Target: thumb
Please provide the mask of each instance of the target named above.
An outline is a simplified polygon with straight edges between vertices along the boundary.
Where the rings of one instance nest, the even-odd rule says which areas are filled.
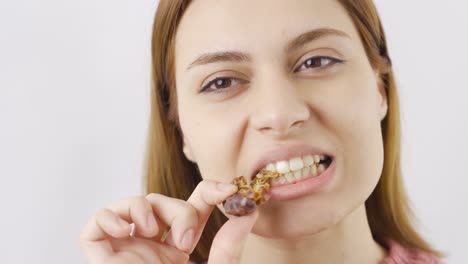
[[[235,264],[239,263],[242,251],[247,237],[254,225],[258,217],[258,210],[255,210],[254,212],[246,216],[230,218],[220,229],[214,239],[210,250],[208,262],[210,264],[217,264],[221,263],[228,264]]]

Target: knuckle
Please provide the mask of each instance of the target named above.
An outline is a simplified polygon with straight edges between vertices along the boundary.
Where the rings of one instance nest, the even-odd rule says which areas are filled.
[[[110,214],[112,214],[112,211],[110,209],[106,208],[102,208],[100,209],[96,212],[95,216],[94,216],[96,220],[100,220],[100,219],[104,218]]]
[[[182,205],[184,213],[187,217],[197,217],[197,212],[195,208],[190,204],[186,202],[183,202]]]
[[[215,184],[216,186],[216,182],[213,180],[206,179],[201,181],[200,182],[196,187],[196,189],[202,190],[205,189],[212,188]]]
[[[134,195],[136,196],[132,196],[129,198],[130,204],[135,205],[133,204],[137,204],[144,203],[146,201],[145,197],[141,195]]]
[[[131,212],[139,212],[143,210],[151,210],[151,206],[148,200],[142,195],[135,195],[137,196],[133,196],[126,198],[128,199],[123,200],[123,204],[127,204],[128,210]]]
[[[135,197],[135,204],[139,204],[143,207],[149,210],[151,209],[151,206],[145,196],[142,195],[140,196]]]
[[[160,197],[161,195],[162,194],[155,193],[151,193],[147,195],[146,194],[146,199],[149,200],[154,200]]]

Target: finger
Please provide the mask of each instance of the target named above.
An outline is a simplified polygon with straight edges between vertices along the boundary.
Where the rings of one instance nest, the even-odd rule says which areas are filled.
[[[218,182],[209,180],[204,180],[199,183],[192,194],[187,201],[189,203],[196,209],[198,215],[199,221],[199,225],[195,232],[194,239],[195,242],[198,242],[201,236],[203,230],[209,217],[213,210],[216,205],[221,203],[237,191],[237,186],[233,184],[225,183]],[[196,243],[193,243],[190,252],[192,252],[196,245]]]
[[[175,247],[153,241],[143,238],[137,238],[131,237],[129,238],[113,240],[111,243],[115,251],[120,253],[125,252],[131,252],[135,256],[139,256],[139,258],[144,259],[144,263],[185,263],[189,260],[189,255],[175,248]],[[135,263],[135,261],[131,262],[125,263]]]
[[[125,220],[131,223],[134,223],[134,233],[141,237],[151,238],[157,235],[159,231],[159,228],[151,205],[148,201],[144,196],[135,196],[123,200],[114,204],[110,205],[108,208],[116,213],[120,217]]]
[[[210,264],[216,263],[233,264],[238,264],[245,244],[245,240],[253,227],[258,217],[258,210],[256,210],[249,215],[240,217],[234,217],[230,219],[223,225],[214,238],[210,251],[208,262]]]
[[[164,223],[155,215],[154,215],[157,227],[157,234],[153,236],[149,237],[147,235],[143,235],[140,231],[135,225],[136,224],[132,224],[132,229],[131,236],[137,238],[143,238],[147,239],[150,238],[154,241],[159,241],[159,240],[165,231],[168,227],[168,225]]]
[[[130,231],[130,225],[108,209],[100,209],[95,215],[85,226],[80,236],[80,246],[83,252],[88,259],[104,259],[110,256],[114,253],[108,239],[110,237],[118,238],[128,236]]]
[[[194,230],[198,225],[198,216],[194,207],[185,201],[178,199],[168,197],[161,194],[153,193],[147,195],[146,199],[150,202],[154,212],[159,220],[171,228],[167,236],[165,243],[178,248],[182,251],[186,252],[191,248],[190,239],[190,230]],[[183,239],[184,234],[189,238]]]

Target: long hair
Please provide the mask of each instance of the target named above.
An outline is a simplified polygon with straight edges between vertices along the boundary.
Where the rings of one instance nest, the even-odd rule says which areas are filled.
[[[390,57],[388,52],[385,34],[378,13],[372,0],[338,0],[346,10],[358,31],[371,66],[380,71],[380,78],[386,89],[388,104],[388,112],[381,124],[384,147],[384,163],[382,175],[376,187],[366,202],[367,215],[373,238],[384,246],[387,238],[393,240],[407,247],[421,250],[439,257],[443,255],[425,241],[415,228],[415,219],[404,187],[401,173],[400,120],[399,104],[396,85]],[[186,159],[182,151],[183,145],[177,111],[174,62],[175,58],[175,37],[177,28],[181,18],[191,1],[187,0],[160,0],[154,21],[152,39],[152,68],[151,111],[147,150],[145,185],[147,193],[159,193],[172,197],[186,200],[200,181],[201,177],[197,166]],[[227,219],[218,208],[215,208],[191,257],[195,261],[207,259],[214,236]]]

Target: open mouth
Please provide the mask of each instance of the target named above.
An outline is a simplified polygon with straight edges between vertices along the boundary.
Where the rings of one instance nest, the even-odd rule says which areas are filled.
[[[331,156],[323,155],[307,155],[300,157],[296,157],[289,160],[283,160],[268,164],[263,168],[259,171],[265,170],[279,173],[282,176],[276,177],[271,179],[271,186],[276,186],[295,183],[304,179],[312,177],[318,177],[329,167],[333,160]],[[253,179],[256,177],[257,173],[255,175]]]
[[[247,214],[253,211],[257,207],[267,202],[270,198],[274,200],[283,200],[292,199],[317,191],[329,181],[336,167],[332,157],[327,155],[314,155],[311,154],[297,157],[287,160],[282,160],[269,163],[264,167],[256,171],[253,177],[251,175],[251,182],[247,183],[246,178],[242,176],[237,177],[231,182],[239,187],[237,193],[227,199],[223,204],[226,213],[239,216]],[[258,167],[264,166],[267,161],[258,164]],[[323,175],[323,177],[318,176]]]

